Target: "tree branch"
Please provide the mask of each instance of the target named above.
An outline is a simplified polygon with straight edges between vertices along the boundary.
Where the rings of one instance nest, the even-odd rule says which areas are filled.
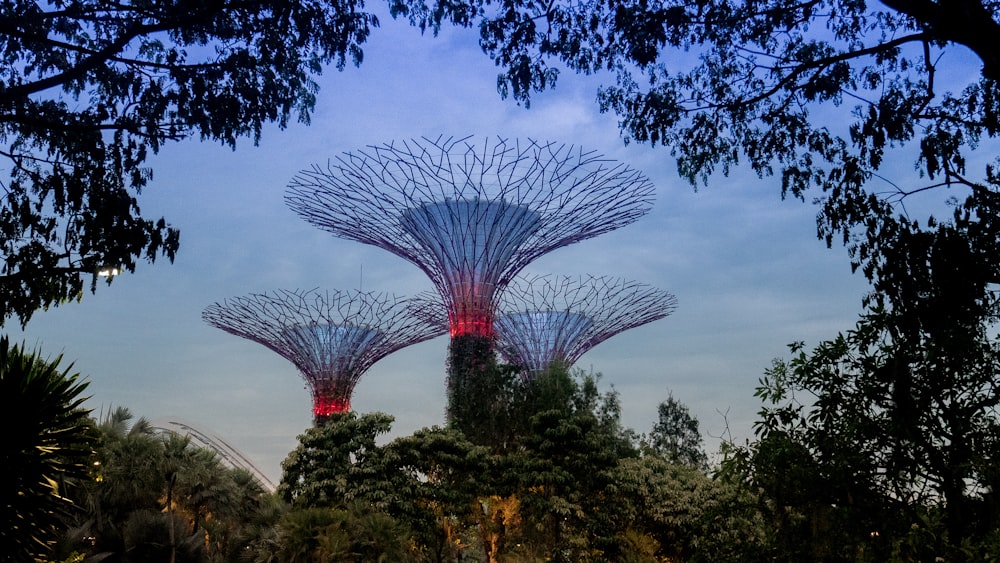
[[[88,72],[111,60],[133,40],[142,36],[176,29],[187,23],[202,21],[218,12],[222,5],[221,1],[201,6],[202,10],[188,14],[183,18],[161,21],[154,24],[143,24],[136,21],[124,28],[120,36],[100,49],[90,51],[80,46],[80,52],[92,53],[78,64],[64,71],[36,81],[18,86],[0,90],[0,99],[10,103],[28,96],[81,78]],[[0,26],[0,32],[10,35],[18,35],[40,41],[51,41],[46,37],[33,37],[22,32],[18,33],[10,28],[4,29]]]
[[[992,12],[979,0],[949,0],[945,2],[936,2],[929,0],[881,0],[883,4],[890,8],[915,19],[925,31],[929,33],[930,39],[963,45],[973,51],[983,63],[983,76],[991,80],[1000,80],[1000,25],[992,18]]]
[[[742,107],[755,104],[772,96],[808,72],[821,69],[835,63],[872,55],[915,41],[924,41],[928,36],[922,32],[897,38],[869,48],[845,52],[834,56],[821,58],[811,61],[798,62],[789,74],[774,84],[771,88],[752,97],[724,105],[730,108]]]

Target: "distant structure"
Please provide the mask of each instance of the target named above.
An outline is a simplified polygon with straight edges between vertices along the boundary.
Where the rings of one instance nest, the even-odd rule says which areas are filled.
[[[522,376],[529,378],[545,370],[555,360],[571,366],[586,352],[614,335],[668,316],[676,309],[677,300],[672,294],[645,284],[614,277],[535,276],[515,279],[503,293],[500,312],[495,322],[498,352],[508,363],[522,367]]]
[[[494,323],[498,293],[526,264],[550,251],[628,225],[649,211],[654,193],[652,183],[638,171],[572,145],[501,139],[477,141],[442,137],[378,145],[334,158],[325,167],[315,166],[294,176],[285,197],[289,207],[309,222],[340,237],[383,248],[413,263],[427,274],[444,301],[451,338],[448,369],[449,417],[453,418],[459,410],[456,403],[466,384],[489,364],[494,352]]]
[[[192,444],[209,450],[215,453],[222,462],[229,467],[246,470],[269,492],[274,492],[275,484],[245,455],[219,436],[202,428],[196,427],[193,423],[173,417],[166,417],[150,421],[150,425],[153,430],[160,433],[166,432],[190,438]]]
[[[354,291],[322,293],[314,290],[306,292],[280,290],[272,294],[260,293],[232,299],[206,307],[202,316],[206,322],[227,332],[262,344],[293,363],[308,383],[312,393],[314,418],[318,426],[334,414],[350,410],[352,393],[360,377],[376,362],[396,350],[443,334],[445,330],[412,314],[411,300],[380,293]]]

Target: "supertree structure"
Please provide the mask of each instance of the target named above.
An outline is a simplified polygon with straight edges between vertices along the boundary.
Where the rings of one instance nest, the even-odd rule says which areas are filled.
[[[677,300],[672,294],[645,284],[615,277],[536,276],[515,279],[502,294],[500,310],[495,322],[498,351],[507,362],[521,367],[523,376],[529,378],[546,369],[554,360],[570,366],[596,345],[619,333],[668,316],[676,309]]]
[[[230,299],[208,306],[201,315],[207,323],[230,333],[264,345],[293,363],[307,382],[312,394],[314,419],[319,426],[333,414],[348,411],[354,387],[361,377],[375,362],[402,348],[446,333],[439,324],[432,323],[413,313],[413,304],[410,299],[382,293],[354,291],[297,291],[279,290],[272,293],[258,293]]]
[[[493,355],[494,323],[497,294],[525,265],[549,251],[619,228],[634,221],[650,210],[654,190],[650,181],[636,170],[575,146],[548,142],[496,139],[479,141],[442,137],[381,144],[338,156],[323,166],[314,166],[295,175],[286,194],[286,204],[307,221],[338,236],[386,249],[416,265],[428,275],[446,305],[451,338],[449,357],[449,416],[454,414],[454,401],[467,379],[483,371]]]

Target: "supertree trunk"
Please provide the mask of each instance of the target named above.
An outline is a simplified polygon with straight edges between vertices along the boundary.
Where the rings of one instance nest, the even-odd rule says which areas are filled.
[[[510,437],[513,409],[517,408],[513,394],[516,376],[515,372],[497,363],[495,358],[493,337],[464,335],[452,338],[449,346],[448,363],[448,401],[447,412],[449,425],[463,432],[472,442],[489,447],[495,451],[504,450]]]

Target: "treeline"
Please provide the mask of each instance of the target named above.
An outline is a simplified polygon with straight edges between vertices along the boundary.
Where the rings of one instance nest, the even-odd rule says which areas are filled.
[[[120,407],[95,420],[79,407],[86,384],[57,364],[2,341],[0,382],[9,439],[5,449],[4,521],[0,523],[0,550],[12,561],[79,562],[129,562],[552,561],[935,561],[992,560],[999,556],[995,483],[992,396],[984,387],[959,395],[955,381],[927,381],[912,370],[910,399],[936,409],[927,393],[937,393],[937,419],[957,424],[946,438],[923,412],[909,420],[886,400],[901,373],[866,371],[874,360],[859,339],[875,337],[886,313],[867,315],[857,329],[808,353],[798,344],[790,361],[776,361],[762,379],[758,394],[764,402],[753,443],[724,445],[715,463],[707,462],[696,419],[672,396],[660,405],[658,422],[644,435],[622,426],[617,394],[599,390],[598,377],[558,366],[525,382],[507,366],[493,366],[479,383],[493,417],[467,429],[432,427],[387,442],[393,418],[385,413],[344,413],[304,433],[283,464],[283,476],[277,492],[267,492],[248,472],[224,467],[214,455],[176,436],[155,434],[147,423]],[[964,486],[950,490],[957,475]]]
[[[742,545],[754,543],[752,524],[736,522],[748,513],[743,506],[751,501],[736,488],[707,476],[699,434],[665,435],[655,429],[650,436],[639,436],[622,426],[616,394],[599,392],[596,377],[554,368],[523,385],[519,378],[493,373],[507,392],[495,396],[494,412],[503,412],[507,424],[480,432],[476,441],[455,428],[429,428],[378,446],[378,437],[389,431],[392,418],[383,414],[344,414],[300,436],[300,446],[286,459],[279,495],[296,512],[339,508],[364,513],[376,512],[389,516],[404,532],[389,560],[442,561],[591,561],[734,560]],[[697,426],[684,406],[673,400],[664,404],[661,428]],[[317,560],[350,560],[349,554],[331,555],[319,546],[328,528],[318,528],[284,546],[302,545],[324,555]],[[378,553],[354,546],[364,559],[376,560]]]

